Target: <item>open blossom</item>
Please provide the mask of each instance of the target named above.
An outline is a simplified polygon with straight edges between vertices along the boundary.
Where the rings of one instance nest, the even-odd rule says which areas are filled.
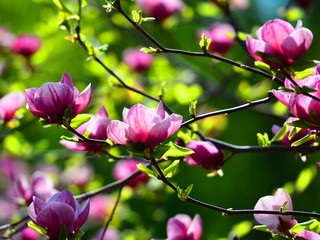
[[[73,236],[81,227],[85,222],[88,216],[89,212],[89,200],[86,201],[83,207],[81,207],[77,200],[73,197],[71,192],[67,190],[63,190],[62,192],[57,193],[53,196],[46,202],[37,197],[34,197],[32,202],[28,209],[29,216],[34,223],[43,228],[47,231],[47,236],[53,239],[56,239],[62,227],[65,226],[68,232],[69,237]]]
[[[267,226],[270,231],[278,234],[285,233],[294,226],[297,222],[292,216],[286,215],[261,214],[260,214],[253,214],[256,221]],[[286,203],[286,210],[293,210],[293,207],[291,199],[288,193],[283,189],[279,188],[273,196],[266,196],[259,199],[254,208],[254,210],[272,210],[279,211],[282,206]]]
[[[113,173],[115,179],[120,180],[121,180],[127,177],[135,171],[139,169],[137,167],[136,165],[142,162],[132,159],[127,159],[129,160],[124,160],[120,161],[114,166]],[[126,185],[131,187],[133,188],[139,185],[139,184],[147,182],[149,179],[149,177],[145,174],[141,174],[127,182]]]
[[[169,219],[167,223],[167,240],[199,240],[202,234],[202,221],[199,215],[197,213],[193,219],[191,219],[188,215],[184,214],[177,214],[177,215]]]
[[[288,65],[293,64],[294,60],[302,56],[309,48],[312,42],[313,38],[312,32],[308,29],[300,26],[300,24],[295,28],[289,23],[283,20],[279,19],[274,19],[276,20],[271,20],[264,24],[256,33],[257,39],[254,39],[250,37],[246,37],[246,43],[247,49],[250,55],[255,59],[269,64],[271,68],[275,69],[279,67],[279,64],[273,61],[264,58],[255,54],[257,52],[261,52],[276,57],[280,65]]]
[[[91,85],[89,84],[85,90],[81,94],[74,85],[71,78],[69,74],[64,73],[61,81],[57,83],[49,82],[46,83],[39,88],[34,88],[26,89],[25,93],[29,109],[33,115],[47,120],[48,122],[53,123],[62,124],[63,115],[70,106],[72,111],[71,118],[73,118],[84,110],[87,106],[91,98]]]
[[[303,120],[307,121],[316,126],[320,126],[320,102],[310,97],[305,95],[292,92],[284,92],[277,90],[272,90],[272,92],[280,102],[289,107],[291,113],[296,117]],[[301,87],[305,86],[309,88],[317,89],[317,92],[311,92],[310,94],[316,97],[320,98],[320,64],[315,68],[315,72],[313,75],[309,76],[304,79],[300,80],[295,80],[296,83]],[[293,89],[291,81],[289,79],[285,79],[284,85],[286,88]]]
[[[29,35],[22,35],[17,37],[16,37],[12,43],[11,48],[12,51],[28,58],[36,52],[38,51],[41,45],[41,42],[39,38],[35,36]]]
[[[158,20],[163,20],[176,13],[182,10],[184,6],[184,4],[182,0],[137,0],[137,3],[142,10],[142,11]]]
[[[39,198],[43,200],[47,200],[58,191],[55,189],[52,181],[47,175],[40,171],[36,171],[32,176],[29,182],[24,177],[18,176],[15,177],[17,178],[13,181],[13,185],[10,189],[9,194],[12,198],[17,200],[22,199],[29,205],[32,201],[33,196],[37,196]]]
[[[125,50],[123,54],[123,58],[126,65],[132,70],[138,72],[144,71],[148,69],[151,65],[153,61],[153,55],[140,51],[140,48],[132,48]]]
[[[297,132],[293,137],[289,139],[290,132],[294,129],[294,127],[289,125],[287,134],[280,140],[281,143],[287,146],[291,146],[292,144],[293,143],[306,136],[312,132],[316,132],[314,130],[306,129],[302,129]],[[272,133],[275,135],[280,131],[281,127],[277,125],[273,125],[272,128]],[[316,138],[315,136],[315,138],[305,143],[300,145],[301,146],[309,146],[313,143],[315,142]],[[297,118],[291,118],[293,117],[289,118],[288,118],[285,123],[292,122],[298,120]]]
[[[107,127],[110,121],[111,121],[108,116],[108,114],[105,108],[106,107],[101,107],[97,114],[92,116],[92,118],[87,122],[83,124],[78,128],[77,127],[77,132],[78,132],[83,135],[85,132],[89,131],[90,133],[88,137],[93,138],[91,139],[105,140],[108,138],[107,131]],[[91,151],[98,152],[104,145],[103,143],[89,142],[73,142],[65,140],[63,140],[59,142],[64,146],[72,150],[79,151]]]
[[[116,120],[112,120],[109,124],[107,129],[109,138],[116,143],[122,145],[126,145],[126,141],[130,141],[138,143],[148,148],[152,148],[158,145],[165,140],[175,133],[180,127],[182,123],[182,116],[175,114],[168,115],[164,110],[164,104],[160,101],[157,109],[149,108],[141,104],[137,104],[130,108],[131,109],[124,108],[123,113],[123,122]]]
[[[21,238],[21,240],[35,240],[40,239],[41,235],[42,234],[40,234],[34,230],[29,227],[27,227],[22,230],[21,230],[19,234]]]
[[[186,160],[189,165],[201,165],[204,169],[211,170],[216,170],[221,168],[223,164],[224,154],[221,150],[212,143],[208,141],[195,140],[191,140],[188,144],[187,147],[194,151],[194,153],[190,155],[186,156]]]
[[[100,194],[98,194],[90,199],[90,206],[89,219],[94,220],[92,221],[103,223],[108,217],[111,213],[112,211],[112,207],[114,204],[115,199],[110,195]]]
[[[224,54],[232,47],[235,42],[235,39],[231,36],[229,35],[235,35],[235,31],[233,27],[230,24],[221,22],[216,22],[207,30],[199,30],[198,35],[200,40],[201,35],[205,33],[206,37],[212,39],[212,41],[210,45],[208,50],[211,52],[217,53]]]
[[[15,115],[16,111],[22,107],[25,103],[25,97],[23,93],[19,91],[16,91],[9,93],[4,96],[0,99],[0,118],[6,123],[14,119],[15,119],[16,116]]]

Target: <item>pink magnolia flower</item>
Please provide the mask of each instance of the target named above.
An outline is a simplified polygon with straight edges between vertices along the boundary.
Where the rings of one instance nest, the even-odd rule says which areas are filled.
[[[169,219],[167,223],[167,240],[199,240],[202,234],[202,221],[199,215],[197,213],[193,219],[191,219],[188,215],[182,214],[177,214],[177,215]]]
[[[313,35],[310,30],[299,25],[295,28],[289,23],[283,20],[279,19],[274,19],[276,20],[271,20],[264,24],[256,33],[258,39],[254,39],[249,37],[246,38],[246,43],[247,49],[250,55],[256,60],[264,62],[270,65],[271,68],[275,69],[282,65],[288,65],[293,64],[294,60],[302,56],[309,48],[311,44],[313,39]],[[257,52],[261,52],[276,57],[279,63],[269,60],[255,54]]]
[[[210,28],[207,30],[200,30],[198,33],[198,37],[200,40],[201,35],[205,33],[206,37],[212,39],[212,41],[209,47],[209,51],[212,52],[217,53],[224,54],[232,47],[236,40],[229,35],[234,35],[236,34],[234,29],[230,24],[221,22],[217,22],[213,24],[212,24]]]
[[[114,200],[112,196],[99,194],[95,196],[90,199],[90,207],[89,218],[94,221],[102,223],[105,221],[110,214],[112,210],[112,207],[114,203]]]
[[[81,207],[77,200],[73,197],[71,192],[67,190],[63,190],[62,192],[57,193],[53,196],[46,202],[37,197],[34,197],[32,202],[28,209],[29,216],[34,223],[43,228],[47,231],[47,235],[51,239],[56,239],[60,231],[62,226],[65,226],[68,232],[69,237],[73,236],[81,227],[85,222],[88,216],[89,212],[89,200],[87,200],[82,208]]]
[[[152,148],[158,145],[163,141],[168,138],[176,132],[180,127],[182,123],[182,116],[175,114],[168,115],[164,110],[163,103],[160,101],[157,109],[149,108],[141,104],[137,104],[130,108],[131,109],[124,108],[123,113],[123,122],[116,120],[112,120],[109,124],[107,129],[109,138],[116,143],[122,145],[126,145],[126,141],[130,141],[138,143],[148,148]]]
[[[142,11],[158,20],[163,20],[176,13],[182,10],[184,6],[184,4],[182,0],[137,0],[137,3],[142,10]]]
[[[123,54],[123,58],[126,65],[132,70],[137,72],[141,72],[146,70],[152,65],[153,59],[153,55],[140,51],[141,48],[132,48],[125,50]]]
[[[13,183],[13,186],[10,188],[9,193],[13,199],[19,201],[19,199],[23,199],[26,203],[28,206],[32,201],[32,197],[35,196],[43,200],[48,200],[51,196],[57,192],[51,179],[47,175],[40,171],[36,171],[32,176],[29,182],[27,179],[22,176],[16,176],[16,178]]]
[[[116,180],[121,180],[127,177],[135,171],[139,169],[137,167],[136,165],[142,162],[133,159],[129,159],[127,160],[122,160],[118,162],[117,163],[114,167],[113,172],[113,176],[114,176]],[[141,174],[127,182],[126,185],[131,187],[134,188],[139,185],[148,181],[149,179],[149,177],[145,174]]]
[[[42,234],[40,234],[34,230],[29,227],[27,227],[22,230],[21,230],[19,234],[21,238],[21,240],[35,240],[40,239],[41,235]]]
[[[310,122],[311,127],[313,125],[316,127],[320,125],[320,102],[311,98],[311,97],[293,92],[284,92],[276,90],[272,90],[272,92],[280,102],[289,107],[290,110],[293,115],[298,118]],[[301,87],[305,86],[311,88],[317,89],[317,92],[311,92],[310,94],[320,98],[320,64],[315,69],[315,73],[302,80],[295,80],[297,84]],[[291,81],[289,79],[285,79],[284,86],[289,89],[293,89]]]
[[[108,138],[107,131],[107,127],[110,121],[111,121],[108,116],[108,114],[105,108],[106,107],[101,107],[97,114],[92,116],[92,118],[87,122],[81,125],[77,130],[80,134],[83,134],[88,131],[90,132],[89,137],[93,139],[105,140]],[[97,152],[102,149],[104,145],[103,143],[87,142],[74,142],[63,140],[59,142],[67,148],[77,151],[92,151]]]
[[[25,103],[25,97],[23,93],[19,91],[15,91],[8,94],[7,94],[0,99],[0,118],[6,123],[16,118],[15,114],[17,110],[21,108]]]
[[[187,148],[189,148],[194,151],[194,153],[190,155],[186,156],[186,158],[187,164],[192,165],[201,165],[204,169],[211,170],[217,170],[221,168],[223,164],[224,154],[223,152],[212,143],[208,141],[194,140],[193,140],[188,143]]]
[[[28,107],[32,114],[36,116],[47,120],[48,122],[53,123],[62,124],[63,117],[69,106],[72,109],[71,118],[73,118],[80,113],[86,108],[90,101],[91,97],[91,84],[89,84],[85,90],[81,93],[76,89],[69,74],[64,73],[60,82],[56,83],[50,82],[46,83],[39,88],[34,88],[26,89],[25,92],[26,100],[27,98]]]
[[[295,236],[300,238],[297,239],[315,240],[320,240],[320,235],[314,232],[306,230],[303,230],[300,232],[301,233]]]
[[[256,221],[267,226],[270,231],[278,234],[285,233],[294,226],[297,222],[292,216],[286,215],[261,214],[260,214],[253,214]],[[286,210],[293,210],[293,207],[291,199],[288,193],[283,189],[279,188],[273,196],[266,196],[259,199],[254,208],[254,210],[272,210],[279,211],[282,206],[286,203]]]
[[[28,58],[36,52],[38,51],[41,45],[41,42],[39,38],[35,36],[27,35],[21,35],[14,39],[13,43],[12,41],[11,49],[12,51],[21,55],[27,58]]]
[[[306,129],[302,129],[298,132],[290,139],[289,140],[289,135],[292,130],[293,132],[294,127],[292,126],[288,126],[288,131],[286,135],[280,140],[281,143],[287,146],[291,146],[292,144],[293,143],[306,136],[312,132],[316,132],[314,130]],[[272,128],[272,133],[275,135],[280,131],[281,127],[277,125],[273,125]],[[315,138],[299,146],[309,146],[316,141],[317,138],[315,136]],[[297,118],[291,118],[288,118],[285,123],[290,122],[292,122],[298,120]]]

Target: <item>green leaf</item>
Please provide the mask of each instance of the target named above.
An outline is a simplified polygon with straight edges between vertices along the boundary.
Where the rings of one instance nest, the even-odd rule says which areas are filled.
[[[294,63],[290,66],[296,71],[303,71],[308,68],[312,68],[316,66],[320,63],[318,60],[311,60],[299,58],[300,59],[295,59]]]
[[[159,99],[163,99],[165,97],[166,93],[167,89],[166,91],[165,85],[166,87],[166,82],[161,82],[160,89],[158,93]]]
[[[68,236],[68,240],[78,240],[86,233],[80,230],[78,230],[73,236],[69,237]]]
[[[265,226],[267,225],[257,225],[252,228],[255,230],[266,232],[269,232],[270,234],[270,230]]]
[[[269,137],[267,133],[261,134],[262,133],[257,133],[257,137],[258,143],[260,147],[269,147],[271,143],[271,140],[270,142]]]
[[[198,101],[196,100],[192,101],[194,100],[190,100],[189,105],[189,111],[190,117],[195,118],[197,115],[196,111],[197,107],[197,103]]]
[[[278,90],[285,92],[292,92],[290,93],[296,92],[292,89],[291,89],[284,87],[279,87]]]
[[[133,10],[132,13],[132,18],[138,27],[139,26],[140,26],[142,22],[142,12],[140,9],[138,12],[135,10]]]
[[[152,48],[154,47],[144,48],[146,47],[142,48],[139,50],[148,54],[155,54],[163,52],[160,50],[162,49],[156,48]]]
[[[315,71],[311,68],[306,68],[308,69],[304,69],[303,71],[294,71],[294,77],[299,80],[303,79],[313,74],[314,72]]]
[[[199,45],[203,51],[203,52],[207,52],[209,48],[212,41],[212,39],[211,38],[207,38],[205,34],[203,33],[201,36],[201,38],[199,44]]]
[[[136,165],[138,169],[142,172],[146,174],[150,177],[157,177],[157,173],[156,173],[150,169],[145,166],[144,164],[140,163]]]
[[[177,189],[177,193],[180,200],[185,201],[187,200],[187,198],[191,192],[193,187],[193,184],[192,184],[188,186],[186,190],[182,189],[178,186]]]
[[[164,144],[160,144],[157,148],[155,152],[152,153],[152,157],[154,157],[156,159],[161,159],[164,155],[171,147],[171,146]]]
[[[191,141],[193,133],[191,133],[193,132],[189,130],[188,129],[186,133],[182,131],[179,131],[177,135],[178,138],[182,139],[185,144],[189,143]]]
[[[299,146],[309,141],[314,139],[316,134],[315,132],[312,132],[302,138],[292,143],[291,146],[294,147]]]
[[[60,136],[61,141],[62,140],[66,140],[72,142],[81,142],[79,138],[72,137],[68,137],[63,135],[64,136]]]
[[[68,239],[68,231],[66,226],[64,225],[62,225],[60,229],[59,233],[57,237],[57,240],[64,240]]]
[[[310,128],[311,124],[306,121],[302,119],[301,119],[294,121],[286,123],[288,124],[288,125],[297,127],[301,128],[306,129]]]
[[[301,88],[301,93],[307,93],[316,92],[319,90],[317,89],[311,88],[304,86]]]
[[[194,153],[194,151],[190,149],[183,147],[179,146],[172,142],[169,142],[168,145],[170,148],[164,155],[168,157],[183,157]]]
[[[294,227],[290,229],[290,232],[294,232],[294,233],[298,234],[303,230],[312,231],[318,233],[320,232],[320,222],[319,222],[315,219],[309,221],[301,223],[297,223]]]
[[[126,141],[126,146],[127,144],[128,150],[129,152],[141,155],[144,155],[144,151],[146,148],[145,146],[139,143],[130,141]]]
[[[289,129],[287,124],[285,123],[281,129],[279,131],[271,140],[271,142],[274,142],[282,140],[288,132]]]
[[[76,129],[84,123],[88,121],[92,118],[92,115],[86,114],[79,114],[74,118],[72,119],[70,125],[72,128]]]
[[[104,44],[102,45],[101,45],[97,47],[94,48],[94,56],[98,56],[106,52],[109,46],[108,44]]]
[[[298,132],[302,130],[302,129],[297,127],[293,127],[291,131],[289,132],[288,139],[291,140]]]
[[[179,166],[179,162],[181,161],[178,160],[173,161],[168,167],[166,167],[163,171],[163,172],[166,178],[171,178],[175,173]]]
[[[266,63],[259,61],[255,61],[254,63],[256,67],[257,67],[267,72],[270,72],[270,66]]]
[[[249,36],[249,35],[243,32],[238,32],[238,36],[237,34],[238,39],[242,41],[246,41],[246,37]]]
[[[29,227],[36,231],[37,232],[43,235],[46,235],[47,233],[47,231],[43,228],[39,226],[32,221],[30,221],[27,223],[28,227]]]

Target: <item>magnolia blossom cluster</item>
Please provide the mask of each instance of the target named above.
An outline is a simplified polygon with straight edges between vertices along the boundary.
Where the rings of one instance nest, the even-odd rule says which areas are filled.
[[[309,29],[302,27],[302,23],[300,21],[295,29],[290,23],[280,19],[274,19],[276,20],[271,20],[264,24],[256,33],[257,40],[248,36],[246,39],[246,44],[249,54],[256,60],[267,63],[272,69],[276,69],[283,66],[287,66],[292,64],[295,60],[303,55],[309,48],[312,42],[313,38],[313,34]],[[259,53],[265,54],[261,56]]]
[[[136,72],[142,72],[148,69],[149,69],[152,64],[153,60],[153,55],[140,51],[141,48],[128,48],[130,49],[126,49],[123,54],[123,60],[126,65],[132,70]]]
[[[280,102],[289,107],[290,112],[297,118],[301,119],[305,121],[310,125],[310,129],[318,129],[320,125],[320,102],[306,95],[294,92],[294,88],[293,83],[289,79],[285,79],[284,86],[287,88],[292,90],[292,92],[288,92],[277,90],[273,90],[272,92],[277,98]],[[313,74],[301,80],[294,79],[297,84],[301,87],[303,86],[318,90],[315,92],[311,92],[310,94],[316,97],[320,98],[320,64],[314,70]]]

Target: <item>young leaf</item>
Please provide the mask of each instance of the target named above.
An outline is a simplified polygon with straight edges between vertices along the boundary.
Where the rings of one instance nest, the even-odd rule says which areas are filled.
[[[183,157],[194,153],[194,151],[190,149],[179,146],[172,142],[169,142],[168,145],[171,148],[163,155],[170,157]]]
[[[180,199],[180,200],[185,201],[186,201],[186,200],[188,196],[191,192],[193,187],[193,184],[192,184],[188,186],[186,190],[182,189],[178,186],[177,188],[177,192],[178,196]]]
[[[288,125],[297,127],[301,128],[306,129],[310,128],[310,124],[306,121],[302,119],[301,119],[294,121],[286,123],[288,124]]]
[[[190,117],[194,118],[198,115],[196,113],[197,105],[197,100],[194,101],[190,100],[189,105],[189,111]]]
[[[88,121],[92,118],[92,115],[86,114],[79,114],[74,118],[72,119],[70,125],[72,128],[76,129],[84,123]]]
[[[203,33],[201,36],[201,41],[200,39],[199,45],[203,51],[203,52],[207,52],[209,48],[212,41],[212,39],[211,38],[207,38],[205,34]]]
[[[262,133],[257,133],[257,137],[258,143],[260,147],[269,147],[271,143],[271,140],[270,142],[269,137],[267,133],[261,134]]]
[[[138,12],[134,10],[133,12],[132,10],[132,18],[138,27],[142,22],[142,12],[140,9]]]
[[[291,146],[294,147],[299,146],[309,141],[314,139],[315,138],[315,134],[317,133],[314,132],[312,132],[302,138],[292,143]]]
[[[266,232],[269,232],[270,234],[270,230],[265,226],[267,225],[257,225],[252,228],[255,230]]]
[[[152,153],[152,157],[156,158],[157,159],[161,159],[164,155],[164,154],[172,147],[166,144],[160,144],[157,148],[155,152]]]
[[[311,165],[310,166],[304,169],[300,172],[298,177],[295,183],[295,188],[298,194],[299,194],[305,191],[307,188],[312,182],[317,175],[318,170],[316,165]]]
[[[156,173],[150,169],[145,166],[144,164],[140,163],[136,165],[138,169],[142,172],[146,174],[150,177],[157,177],[157,173]]]
[[[293,127],[291,131],[289,132],[288,139],[291,140],[298,132],[302,130],[302,129],[297,127]]]
[[[288,125],[285,123],[281,129],[279,131],[271,140],[271,142],[274,142],[282,140],[288,132]]]
[[[59,137],[61,138],[59,139],[68,141],[73,142],[81,142],[79,138],[72,137],[68,137],[63,135]]]
[[[129,152],[141,155],[144,155],[144,151],[146,148],[145,146],[136,142],[128,141],[126,141],[126,146],[127,144],[128,150]]]
[[[142,48],[139,50],[148,54],[156,54],[162,52],[159,48],[156,48],[151,47],[147,48]]]
[[[32,221],[30,221],[27,223],[28,227],[32,228],[32,229],[41,234],[46,235],[47,231],[43,228],[39,226]]]
[[[320,232],[320,222],[319,222],[315,219],[309,221],[301,223],[297,223],[293,228],[291,228],[290,232],[293,232],[298,234],[303,230],[312,231],[318,233]]]
[[[267,64],[263,62],[259,61],[255,61],[254,63],[256,67],[257,67],[267,72],[270,72],[270,66]]]
[[[294,77],[299,80],[303,79],[313,74],[314,72],[315,71],[311,68],[308,68],[302,71],[294,71]]]
[[[179,165],[180,160],[179,162],[179,160],[176,160],[172,162],[168,167],[163,170],[163,172],[166,178],[171,178],[175,173]]]

